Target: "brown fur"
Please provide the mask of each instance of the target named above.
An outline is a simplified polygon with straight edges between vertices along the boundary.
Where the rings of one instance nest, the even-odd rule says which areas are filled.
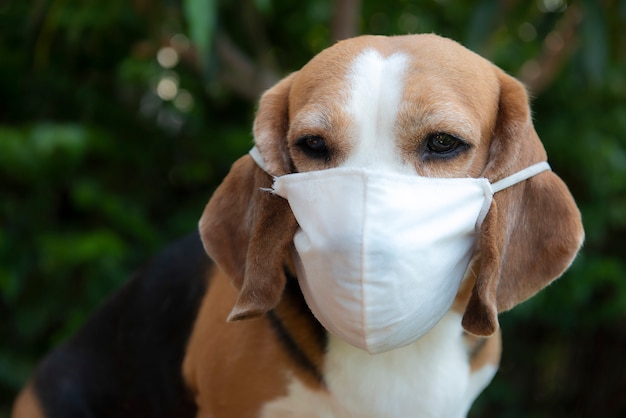
[[[28,384],[21,392],[15,402],[11,417],[14,418],[45,418],[38,399],[32,388],[32,384]]]
[[[238,291],[232,286],[230,278],[216,268],[211,278],[211,289],[205,296],[190,339],[183,367],[185,380],[194,394],[199,410],[199,417],[219,416],[244,418],[257,416],[259,408],[267,401],[286,394],[290,377],[294,376],[313,389],[323,390],[322,383],[297,365],[280,343],[266,316],[245,321],[227,322],[229,312],[238,297]],[[299,301],[285,297],[276,309],[276,313],[285,323],[285,327],[290,330],[296,343],[320,371],[322,367],[323,353],[314,339],[312,318],[301,313],[302,305]]]
[[[238,292],[232,285],[228,276],[218,270],[212,276],[211,290],[205,296],[190,339],[183,367],[185,379],[195,396],[199,411],[199,416],[223,416],[242,417],[253,416],[259,404],[286,393],[286,381],[279,364],[284,364],[287,360],[265,319],[258,319],[228,323],[226,319],[238,296]],[[232,350],[237,347],[236,353]]]

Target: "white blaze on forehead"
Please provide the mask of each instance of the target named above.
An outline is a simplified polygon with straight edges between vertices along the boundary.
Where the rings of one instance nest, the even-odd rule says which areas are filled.
[[[385,57],[373,49],[368,49],[356,57],[348,74],[348,80],[350,88],[346,111],[353,119],[356,130],[355,145],[344,165],[375,168],[383,167],[398,171],[407,171],[408,167],[402,165],[402,160],[394,135],[394,127],[403,95],[404,81],[408,60],[406,55],[398,53]]]

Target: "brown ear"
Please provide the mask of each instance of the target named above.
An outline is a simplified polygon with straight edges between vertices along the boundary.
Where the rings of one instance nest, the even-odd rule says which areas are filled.
[[[272,309],[279,303],[286,281],[283,265],[297,227],[297,223],[286,200],[268,191],[272,186],[273,178],[259,167],[248,154],[234,163],[228,175],[217,189],[207,205],[199,223],[200,234],[206,252],[229,277],[241,292],[228,320],[239,320],[258,316]],[[289,159],[286,153],[286,131],[288,126],[287,103],[290,81],[289,77],[265,93],[261,101],[255,122],[255,139],[269,171],[276,176],[289,171]]]
[[[570,266],[582,243],[584,235],[580,213],[567,187],[558,176],[551,171],[547,171],[495,194],[490,210],[482,225],[479,239],[480,267],[470,299],[463,318],[463,326],[469,332],[478,335],[490,335],[498,329],[497,314],[529,298],[563,273]],[[532,124],[526,91],[521,83],[497,69],[500,80],[501,90],[496,130],[491,144],[489,160],[483,176],[494,182],[538,162],[546,161],[546,154]]]
[[[292,163],[288,153],[287,134],[289,126],[289,95],[293,79],[298,72],[294,72],[283,79],[263,94],[254,123],[254,130],[255,144],[263,157],[267,171],[276,176],[286,174],[292,171]]]

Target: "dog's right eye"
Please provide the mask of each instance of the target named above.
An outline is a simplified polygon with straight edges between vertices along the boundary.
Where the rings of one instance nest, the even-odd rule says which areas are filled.
[[[307,135],[300,138],[296,141],[296,144],[308,157],[318,159],[329,159],[329,150],[327,145],[325,141],[322,137],[315,135]]]

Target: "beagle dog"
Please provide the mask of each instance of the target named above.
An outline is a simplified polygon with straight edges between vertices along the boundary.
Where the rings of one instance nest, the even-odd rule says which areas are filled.
[[[76,335],[45,358],[15,403],[13,418],[99,417],[308,418],[465,417],[475,398],[487,386],[497,369],[501,350],[497,315],[534,295],[567,269],[584,241],[580,214],[567,186],[551,171],[543,172],[495,194],[476,236],[476,251],[449,309],[430,331],[409,345],[372,355],[327,331],[312,313],[302,293],[292,255],[294,236],[300,228],[287,200],[266,190],[273,188],[273,177],[340,167],[378,167],[419,177],[458,178],[487,178],[491,183],[548,158],[532,124],[527,95],[523,85],[494,65],[452,41],[431,34],[392,37],[364,36],[342,41],[318,54],[302,69],[286,77],[262,96],[254,124],[254,142],[269,174],[248,155],[239,158],[207,204],[196,232],[165,249],[100,307]]]

